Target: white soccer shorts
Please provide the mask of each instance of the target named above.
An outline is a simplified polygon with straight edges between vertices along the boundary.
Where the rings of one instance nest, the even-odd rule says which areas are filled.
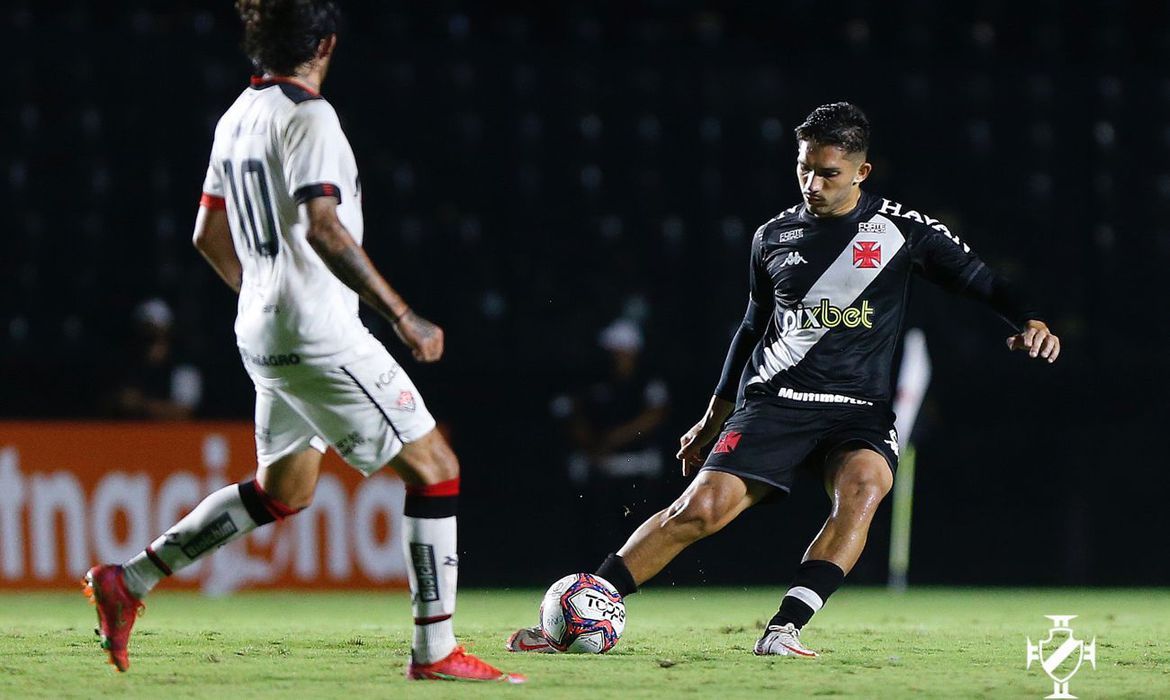
[[[347,463],[368,476],[378,471],[397,455],[404,445],[422,437],[434,429],[436,424],[417,389],[405,371],[379,343],[374,351],[344,366],[308,373],[280,387],[267,386],[253,378],[257,393],[255,412],[257,457],[259,465],[266,466],[285,456],[312,447],[324,453],[328,444],[332,445]]]

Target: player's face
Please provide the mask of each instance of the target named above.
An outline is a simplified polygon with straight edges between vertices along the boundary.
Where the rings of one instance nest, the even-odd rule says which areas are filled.
[[[839,146],[818,144],[802,140],[798,145],[797,175],[803,197],[809,211],[817,216],[834,216],[846,213],[853,208],[859,195],[858,185],[869,174],[870,164],[865,161],[865,153],[848,153]]]

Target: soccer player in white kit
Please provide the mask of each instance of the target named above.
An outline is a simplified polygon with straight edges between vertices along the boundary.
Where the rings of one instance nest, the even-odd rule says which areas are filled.
[[[459,483],[459,464],[407,373],[358,319],[359,297],[388,319],[418,361],[434,362],[443,354],[443,332],[415,313],[381,276],[360,246],[363,233],[360,184],[354,157],[333,107],[318,94],[336,45],[337,8],[328,0],[241,0],[236,4],[246,27],[245,46],[259,73],[219,121],[195,226],[194,244],[239,298],[235,332],[243,363],[254,383],[258,469],[255,479],[219,489],[124,565],[97,565],[86,574],[85,585],[97,606],[102,644],[119,672],[128,669],[128,639],[143,598],[163,578],[262,525],[291,516],[310,505],[326,445],[331,443],[348,463],[367,476],[389,464],[408,485],[403,519],[414,620],[412,658],[405,674],[412,679],[524,682],[524,676],[501,672],[457,646],[452,627],[458,565],[455,516]]]

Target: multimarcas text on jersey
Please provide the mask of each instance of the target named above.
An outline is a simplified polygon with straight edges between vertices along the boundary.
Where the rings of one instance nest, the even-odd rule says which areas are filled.
[[[794,403],[868,405],[888,403],[892,392],[892,363],[904,319],[911,276],[916,274],[955,293],[983,301],[1017,329],[1040,316],[1005,279],[990,268],[941,221],[896,202],[863,192],[856,207],[845,216],[814,217],[803,204],[790,208],[760,227],[751,239],[750,294],[747,312],[728,353],[715,395],[732,401],[741,395],[764,395]]]

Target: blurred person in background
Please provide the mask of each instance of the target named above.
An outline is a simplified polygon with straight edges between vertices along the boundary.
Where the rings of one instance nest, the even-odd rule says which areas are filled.
[[[607,376],[591,385],[577,397],[559,396],[553,403],[554,416],[563,420],[567,438],[573,451],[569,458],[569,476],[574,485],[584,490],[583,498],[578,500],[580,517],[589,523],[590,530],[613,537],[627,529],[627,517],[637,512],[638,506],[655,500],[664,465],[663,444],[663,427],[669,413],[669,393],[666,385],[643,361],[643,332],[635,321],[620,318],[604,328],[599,336],[599,344],[607,356]]]
[[[178,362],[175,358],[173,336],[174,315],[169,305],[161,299],[153,298],[140,303],[133,312],[133,334],[129,351],[124,356],[119,375],[105,402],[107,415],[118,418],[158,420],[182,420],[191,418],[197,410],[203,394],[202,373],[192,365]]]

